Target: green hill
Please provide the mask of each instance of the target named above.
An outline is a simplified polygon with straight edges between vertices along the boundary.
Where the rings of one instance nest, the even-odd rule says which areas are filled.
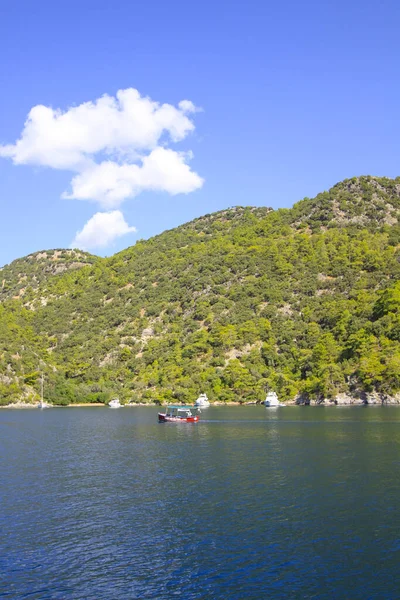
[[[51,253],[34,260],[28,257],[3,268],[4,287],[0,300],[0,395],[2,403],[33,397],[38,390],[40,370],[45,371],[47,398],[58,403],[107,400],[113,393],[128,401],[191,401],[202,390],[213,400],[263,400],[267,388],[276,390],[281,399],[331,400],[341,393],[357,396],[373,392],[394,398],[400,389],[400,179],[362,177],[344,181],[313,199],[304,199],[291,209],[273,211],[267,208],[237,207],[200,218],[127,249],[105,260],[81,253],[61,262],[62,270],[57,272]]]
[[[0,302],[8,298],[18,298],[22,297],[27,293],[36,292],[42,282],[52,275],[56,275],[69,270],[78,269],[84,266],[94,263],[99,258],[88,253],[79,250],[63,249],[56,249],[46,251],[36,252],[23,258],[15,260],[11,264],[0,268]]]

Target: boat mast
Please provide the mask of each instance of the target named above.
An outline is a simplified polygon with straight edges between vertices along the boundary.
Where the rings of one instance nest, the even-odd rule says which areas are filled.
[[[44,376],[42,371],[41,378],[41,405],[43,405],[43,392],[44,380]]]

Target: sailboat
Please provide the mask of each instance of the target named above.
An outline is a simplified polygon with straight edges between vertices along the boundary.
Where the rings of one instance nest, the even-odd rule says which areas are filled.
[[[44,401],[43,395],[44,381],[44,376],[42,372],[41,377],[41,399],[38,405],[38,408],[43,409],[49,408],[51,406],[45,402]]]

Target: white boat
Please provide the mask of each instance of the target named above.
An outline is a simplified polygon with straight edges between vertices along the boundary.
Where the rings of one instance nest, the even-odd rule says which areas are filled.
[[[205,408],[210,406],[210,403],[206,394],[205,393],[201,393],[195,402],[195,406],[198,407]]]
[[[120,402],[119,398],[113,398],[109,403],[109,408],[113,408],[113,409],[117,408],[121,408],[122,406]]]
[[[51,405],[45,402],[43,397],[44,379],[43,373],[42,372],[41,379],[41,398],[39,403],[38,404],[38,408],[41,409],[46,409],[51,407]]]
[[[52,406],[43,401],[40,401],[38,404],[38,408],[41,409],[46,409],[51,407]]]
[[[268,391],[266,398],[264,402],[265,407],[281,407],[285,406],[285,404],[280,402],[276,393],[277,392],[270,391],[269,393]]]

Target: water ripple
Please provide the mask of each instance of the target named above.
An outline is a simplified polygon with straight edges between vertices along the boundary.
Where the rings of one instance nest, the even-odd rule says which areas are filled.
[[[390,410],[286,409],[272,415],[263,408],[208,409],[202,422],[190,427],[158,426],[155,409],[20,411],[0,411],[0,482],[0,597],[8,599],[63,600],[164,599],[177,597],[186,599],[333,598],[396,598],[398,587],[399,520],[397,507],[400,488],[396,467],[399,463],[400,411]]]

